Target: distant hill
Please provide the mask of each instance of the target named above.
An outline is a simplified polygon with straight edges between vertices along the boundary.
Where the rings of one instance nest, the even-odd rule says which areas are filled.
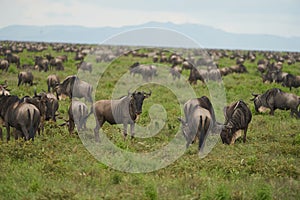
[[[162,28],[166,30],[173,30],[186,35],[205,48],[239,49],[260,50],[291,51],[300,51],[300,37],[289,37],[289,38],[272,35],[248,34],[237,34],[227,32],[207,26],[195,24],[180,24],[166,23],[150,22],[145,24],[133,26],[113,27],[107,27],[91,28],[79,26],[32,26],[14,25],[6,27],[0,29],[0,40],[34,41],[54,42],[77,43],[84,43],[99,44],[116,35],[122,33],[120,38],[112,40],[108,40],[108,43],[145,46],[143,45],[149,45],[163,46],[166,39],[171,40],[178,40],[176,34],[163,35],[163,30],[162,35],[161,40],[157,40],[157,36],[153,41],[153,33],[150,28],[149,31],[138,32],[143,28],[155,27],[156,28]],[[136,30],[136,34],[140,32],[139,36],[132,34],[131,30]],[[186,43],[182,43],[183,47],[189,47],[190,45]]]

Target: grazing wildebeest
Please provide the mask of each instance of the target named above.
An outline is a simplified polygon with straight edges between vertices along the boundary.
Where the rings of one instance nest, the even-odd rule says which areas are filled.
[[[223,67],[225,68],[220,68],[219,71],[221,75],[221,76],[225,76],[231,73],[232,73],[232,72],[231,68],[227,67]]]
[[[228,144],[233,144],[237,138],[240,130],[244,130],[243,142],[245,143],[246,142],[246,138],[247,130],[252,118],[252,115],[250,110],[244,101],[240,100],[240,101],[233,103],[230,105],[225,107],[224,109],[225,121],[224,125],[222,129],[221,136],[222,142]]]
[[[49,61],[49,65],[52,67],[50,68],[55,67],[56,70],[58,71],[62,71],[64,70],[63,61],[63,60],[59,58],[53,58]]]
[[[54,74],[50,75],[47,77],[47,80],[48,92],[50,92],[51,87],[53,92],[54,90],[54,89],[60,82],[60,80],[58,76]]]
[[[44,104],[44,112],[43,110],[44,119],[47,121],[51,119],[52,120],[55,122],[56,120],[56,111],[58,110],[59,106],[58,100],[56,96],[57,95],[55,95],[51,93],[42,92],[38,94],[37,95],[35,91],[35,94],[33,98],[41,101],[42,100]]]
[[[230,67],[231,71],[231,72],[236,73],[247,73],[248,72],[246,68],[243,64],[238,64],[240,65],[235,65]]]
[[[297,95],[289,93],[283,92],[281,89],[277,88],[273,88],[268,90],[264,93],[262,94],[251,94],[255,97],[253,99],[255,108],[256,112],[259,112],[259,108],[262,107],[269,108],[270,110],[270,115],[274,115],[274,113],[276,109],[285,110],[291,110],[291,116],[295,116],[294,115],[298,118],[300,117],[300,113],[298,109],[300,103],[300,99]]]
[[[77,67],[78,71],[79,69],[83,71],[89,71],[91,74],[92,70],[92,63],[83,61],[79,63],[78,62]]]
[[[203,83],[205,83],[206,80],[207,82],[208,76],[208,71],[206,70],[194,68],[193,67],[190,71],[189,77],[188,80],[190,84],[196,84],[197,82],[197,80],[199,80]]]
[[[142,75],[143,80],[146,81],[152,80],[153,77],[157,75],[157,67],[153,65],[141,65],[140,63],[136,62],[130,68],[130,74],[135,75],[133,74],[138,74]]]
[[[88,102],[92,102],[92,96],[93,86],[88,83],[79,79],[77,76],[73,75],[72,76],[68,76],[61,84],[56,85],[55,90],[57,94],[57,99],[59,99],[59,95],[63,94],[68,96],[68,97],[72,99],[74,97],[81,98],[85,98]]]
[[[6,60],[0,60],[0,69],[6,72],[8,71],[9,66],[9,62]]]
[[[70,105],[68,111],[69,119],[68,121],[69,125],[68,129],[70,134],[74,131],[75,126],[75,124],[78,130],[79,131],[83,129],[86,129],[86,122],[88,115],[89,114],[87,105],[82,102],[74,100],[73,100]]]
[[[125,139],[127,135],[127,127],[130,123],[130,130],[132,139],[134,136],[134,131],[135,121],[142,112],[142,107],[144,99],[148,98],[152,93],[140,92],[135,91],[120,99],[116,100],[100,100],[94,103],[93,108],[94,115],[96,120],[96,126],[94,130],[95,136],[96,141],[99,141],[99,130],[106,121],[110,124],[123,124],[123,129],[124,127],[123,133]]]
[[[10,64],[13,63],[15,63],[18,69],[20,66],[20,57],[18,55],[10,53],[8,53],[6,59]]]
[[[2,119],[4,119],[5,124],[7,132],[7,141],[11,140],[10,139],[10,127],[14,127],[17,131],[22,132],[26,140],[32,139],[33,140],[40,123],[40,113],[37,107],[32,104],[24,102],[21,100],[16,96],[12,96],[10,95],[6,96],[2,95],[1,97],[0,95],[0,115]]]
[[[213,121],[213,117],[211,113],[212,111],[212,106],[210,102],[207,97],[202,97],[202,99],[200,98],[196,99],[192,99],[188,101],[184,104],[184,111],[186,120],[179,118],[177,119],[181,122],[182,126],[182,132],[187,142],[186,147],[187,149],[190,145],[195,139],[195,137],[199,137],[199,144],[198,148],[200,152],[202,152],[204,147],[204,142],[207,134],[212,127],[214,123]],[[203,108],[201,104],[205,106]]]
[[[33,84],[33,77],[34,79],[32,72],[30,71],[23,72],[25,71],[21,72],[18,75],[18,86],[20,86],[20,84],[24,84],[28,83],[31,87]]]
[[[43,71],[46,72],[48,71],[49,63],[48,59],[44,58],[40,56],[36,56],[35,59],[35,66],[38,66],[39,71]]]
[[[300,87],[300,76],[296,76],[291,74],[286,74],[288,75],[284,76],[282,83],[283,86],[291,88],[290,89],[291,92],[292,88],[292,87],[296,88]]]
[[[173,80],[180,79],[182,71],[182,70],[179,66],[175,65],[176,66],[172,66],[172,69],[171,67],[170,72],[173,78]]]

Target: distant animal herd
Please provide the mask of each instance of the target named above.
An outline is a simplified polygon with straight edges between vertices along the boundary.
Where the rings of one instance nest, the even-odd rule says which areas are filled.
[[[93,88],[90,83],[80,80],[78,76],[71,74],[61,82],[55,72],[66,70],[65,63],[69,60],[74,60],[76,69],[92,73],[94,65],[90,62],[85,61],[85,57],[89,54],[95,55],[95,63],[109,62],[121,55],[135,58],[151,58],[152,64],[133,61],[128,70],[133,77],[137,75],[141,77],[143,81],[148,82],[155,78],[159,72],[157,63],[169,65],[169,72],[174,81],[181,79],[183,70],[190,71],[187,80],[190,84],[197,84],[198,79],[204,84],[210,81],[220,81],[222,76],[227,76],[233,73],[249,73],[245,65],[245,61],[257,64],[257,70],[261,75],[263,82],[273,82],[280,83],[291,90],[300,87],[300,75],[283,72],[283,63],[290,65],[300,62],[300,53],[294,52],[281,53],[268,51],[260,52],[264,58],[257,61],[256,57],[257,51],[222,50],[206,49],[206,56],[196,57],[201,53],[192,48],[185,56],[179,54],[157,49],[144,54],[137,50],[131,50],[126,46],[114,47],[56,43],[3,41],[0,46],[0,69],[2,69],[0,91],[0,117],[2,121],[2,126],[6,128],[8,142],[10,138],[10,127],[15,129],[15,138],[22,137],[26,140],[34,140],[36,133],[43,132],[45,122],[50,120],[55,122],[60,102],[60,96],[64,95],[72,99],[67,112],[69,117],[67,123],[69,132],[73,134],[75,127],[79,130],[86,129],[86,121],[93,113],[96,123],[94,130],[95,140],[100,143],[99,130],[105,122],[112,124],[123,124],[123,136],[127,137],[127,126],[130,125],[131,138],[135,136],[134,129],[137,117],[142,113],[143,101],[151,97],[152,91],[131,91],[125,96],[117,100],[103,99],[93,102],[92,96]],[[224,108],[225,122],[217,122],[215,112],[210,100],[206,95],[198,98],[188,100],[184,105],[184,118],[178,117],[187,148],[198,138],[200,152],[204,147],[207,134],[219,134],[223,143],[228,144],[233,144],[243,130],[243,142],[246,142],[247,129],[252,119],[252,114],[247,104],[242,100],[234,102]],[[252,94],[255,111],[260,112],[261,107],[270,109],[270,114],[274,115],[275,109],[290,110],[292,117],[300,118],[299,106],[300,102],[300,97],[292,93],[287,93],[278,88],[270,88],[262,94]],[[39,93],[35,92],[33,96],[27,96],[19,97],[10,93],[9,85],[5,79],[5,74],[9,72],[10,65],[15,65],[19,73],[16,78],[17,86],[24,85],[31,86],[35,84],[32,71],[46,72],[50,71],[54,72],[46,78],[47,86],[44,91]],[[19,54],[25,50],[29,52],[42,52],[49,48],[61,55],[55,57],[48,53],[42,56],[36,55],[33,59],[34,66],[27,63],[21,63]],[[225,57],[235,60],[236,65],[224,67],[218,67],[218,60]],[[66,55],[70,51],[75,55],[72,59]],[[91,110],[81,99],[92,104]],[[2,127],[0,133],[3,141]],[[118,54],[114,55],[117,48]]]

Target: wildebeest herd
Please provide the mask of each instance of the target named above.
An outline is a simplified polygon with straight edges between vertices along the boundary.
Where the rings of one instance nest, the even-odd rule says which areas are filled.
[[[133,62],[126,68],[133,77],[141,76],[143,81],[149,82],[157,76],[159,64],[168,65],[170,74],[174,80],[181,79],[183,71],[190,71],[187,80],[190,84],[197,84],[198,79],[204,84],[210,81],[221,82],[221,77],[234,73],[249,73],[245,65],[245,61],[255,63],[257,52],[253,51],[244,52],[232,51],[230,56],[227,50],[207,50],[207,56],[197,57],[195,52],[182,55],[162,50],[156,50],[149,53],[141,53],[137,50],[131,50],[121,46],[118,50],[118,55],[113,54],[111,48],[106,46],[102,48],[80,45],[52,43],[51,44],[39,43],[5,42],[0,47],[0,69],[2,69],[2,80],[12,64],[17,68],[18,72],[16,79],[17,86],[25,85],[26,88],[36,84],[32,71],[37,71],[41,73],[49,71],[54,72],[43,81],[47,82],[47,88],[43,91],[30,96],[19,97],[10,93],[7,81],[0,85],[0,116],[7,133],[7,140],[10,140],[10,128],[15,128],[15,137],[21,136],[26,140],[34,139],[36,134],[44,131],[44,123],[50,120],[55,122],[62,94],[72,99],[67,112],[69,117],[63,125],[67,124],[70,134],[75,130],[75,124],[78,130],[86,129],[86,121],[93,113],[96,123],[94,130],[95,141],[100,141],[99,130],[105,122],[112,124],[123,124],[123,136],[127,137],[127,126],[130,125],[131,137],[134,137],[134,128],[137,118],[141,113],[144,99],[151,97],[152,91],[130,91],[127,95],[116,100],[104,99],[93,102],[92,93],[94,89],[92,85],[73,74],[66,76],[62,82],[56,72],[66,70],[65,63],[69,60],[77,61],[74,65],[75,69],[93,73],[94,64],[84,60],[88,53],[95,55],[95,63],[108,62],[120,55],[136,58],[152,58],[152,63]],[[234,102],[224,108],[225,122],[217,122],[214,109],[210,100],[206,95],[198,98],[188,100],[184,105],[184,118],[178,117],[186,143],[187,149],[198,137],[200,152],[203,148],[208,134],[219,134],[223,143],[232,145],[240,135],[240,131],[244,131],[243,142],[246,142],[247,131],[253,116],[249,107],[242,99]],[[280,83],[291,90],[300,86],[300,76],[282,71],[284,62],[290,65],[300,61],[300,53],[288,53],[284,56],[276,52],[263,52],[265,58],[257,62],[257,70],[261,75],[263,82],[273,82]],[[278,88],[272,88],[261,94],[252,94],[255,111],[259,113],[261,108],[269,108],[272,116],[276,109],[291,110],[291,117],[300,118],[300,113],[299,109],[300,99],[297,95],[285,92]],[[41,56],[35,56],[32,61],[33,65],[29,63],[22,63],[19,54],[25,50],[29,52],[42,52],[49,48],[61,54],[55,57],[48,53]],[[232,66],[220,67],[218,61],[222,57],[227,57],[234,60],[236,64]],[[65,53],[70,52],[75,54],[74,58],[69,58]],[[2,129],[0,129],[1,137],[3,139]],[[92,104],[90,109],[86,103]],[[78,100],[84,98],[85,102]]]

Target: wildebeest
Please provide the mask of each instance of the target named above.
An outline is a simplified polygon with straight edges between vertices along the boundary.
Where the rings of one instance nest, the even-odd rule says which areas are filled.
[[[64,70],[63,61],[62,59],[58,58],[53,58],[49,61],[49,65],[52,67],[56,67],[54,68],[58,71],[62,71]]]
[[[173,80],[180,79],[182,71],[182,70],[179,66],[175,65],[176,66],[172,66],[172,69],[171,67],[170,72],[173,78]]]
[[[9,92],[9,91],[5,89],[5,87],[1,85],[0,86],[0,95],[2,95],[2,94],[6,96],[11,94]]]
[[[30,71],[22,71],[24,72],[20,72],[18,75],[18,86],[20,86],[20,84],[24,84],[28,83],[31,87],[33,84],[33,77],[34,79],[32,72]]]
[[[193,68],[194,66],[191,62],[187,61],[184,61],[182,64],[182,69],[188,69],[189,70]]]
[[[214,112],[211,104],[208,98],[206,97],[202,97],[200,98],[192,99],[188,101],[184,104],[184,108],[185,120],[178,118],[182,125],[182,132],[187,142],[186,147],[187,149],[190,145],[195,139],[195,137],[199,137],[199,145],[198,147],[199,151],[202,151],[204,147],[204,142],[207,134],[212,127],[214,123]]]
[[[40,135],[40,131],[44,132],[44,123],[46,116],[47,105],[46,107],[47,98],[46,95],[42,94],[38,95],[37,96],[36,91],[33,97],[26,96],[22,98],[22,100],[23,102],[33,104],[39,110],[40,118],[40,124],[38,128],[38,131]]]
[[[9,95],[7,96],[2,95],[1,97],[0,95],[0,115],[3,120],[4,118],[5,125],[7,132],[7,141],[11,140],[10,139],[10,127],[14,127],[17,131],[22,132],[26,140],[32,139],[33,140],[40,123],[40,113],[37,107],[32,104],[24,102],[21,100],[16,96]]]
[[[6,58],[9,63],[12,64],[10,63],[15,63],[18,69],[20,66],[20,57],[18,55],[10,53],[8,53]]]
[[[72,99],[74,97],[81,98],[85,98],[88,102],[92,102],[92,96],[93,86],[88,83],[79,79],[77,76],[73,75],[72,76],[68,76],[63,82],[57,85],[56,85],[55,89],[57,96],[58,100],[59,99],[59,95],[63,94],[68,96],[68,97]]]
[[[96,126],[94,130],[95,136],[95,140],[99,142],[99,130],[106,121],[110,124],[123,124],[123,133],[125,139],[127,135],[127,127],[130,123],[130,130],[132,139],[134,136],[134,131],[135,121],[142,112],[143,101],[151,95],[151,90],[150,93],[142,92],[137,92],[135,91],[120,99],[116,100],[100,100],[94,103],[93,108],[94,115],[96,120]]]
[[[296,88],[300,87],[300,76],[296,76],[291,74],[287,74],[283,79],[282,84],[283,86],[291,88],[290,89],[291,92],[292,87]]]
[[[86,129],[86,122],[88,114],[88,107],[84,103],[79,101],[73,100],[70,105],[68,110],[69,120],[68,119],[69,127],[69,131],[70,135],[74,130],[76,124],[76,128],[77,126],[78,131],[82,130],[83,128]]]
[[[89,71],[91,74],[92,70],[92,63],[83,61],[79,63],[78,62],[77,67],[78,71],[79,69],[83,71]]]
[[[264,107],[270,109],[270,115],[274,115],[274,113],[276,109],[285,110],[291,110],[291,116],[295,116],[294,115],[298,118],[300,117],[300,113],[298,109],[300,103],[300,99],[297,95],[289,93],[283,92],[281,89],[277,88],[273,88],[268,90],[264,93],[262,94],[251,94],[255,97],[254,98],[250,100],[254,101],[254,104],[256,112],[259,112],[259,107]]]
[[[36,56],[35,59],[35,66],[37,66],[40,72],[41,71],[47,72],[49,68],[48,69],[49,65],[49,61],[47,59],[40,56]]]
[[[50,74],[47,78],[47,82],[48,90],[49,93],[51,88],[52,88],[52,92],[56,86],[60,83],[60,80],[58,76],[54,74],[51,75]]]
[[[190,72],[188,80],[190,84],[196,84],[197,82],[197,80],[199,80],[203,83],[205,83],[206,80],[207,82],[208,76],[208,72],[207,70],[199,69],[198,69],[194,67],[194,68],[191,69]]]
[[[6,72],[8,71],[9,66],[9,62],[6,60],[0,60],[0,69]]]
[[[244,101],[240,100],[240,101],[235,102],[230,105],[225,107],[224,109],[225,121],[224,125],[222,129],[221,136],[222,142],[228,144],[233,144],[237,138],[237,135],[240,130],[244,130],[243,142],[245,143],[246,142],[246,138],[247,130],[252,118],[252,115],[250,110]]]
[[[240,65],[235,65],[230,67],[231,71],[231,72],[236,73],[247,73],[248,72],[246,68],[243,64],[238,64]]]
[[[56,96],[54,94],[50,93],[42,92],[38,94],[37,95],[35,91],[35,94],[33,98],[40,99],[38,100],[43,100],[45,105],[43,106],[45,106],[43,114],[44,114],[44,119],[48,121],[48,120],[52,119],[55,123],[56,119],[56,111],[58,110],[59,106],[58,100]]]
[[[135,74],[140,74],[142,77],[144,81],[148,81],[152,80],[153,77],[157,75],[157,67],[153,65],[144,65],[137,62],[130,66],[130,74],[134,75]]]

